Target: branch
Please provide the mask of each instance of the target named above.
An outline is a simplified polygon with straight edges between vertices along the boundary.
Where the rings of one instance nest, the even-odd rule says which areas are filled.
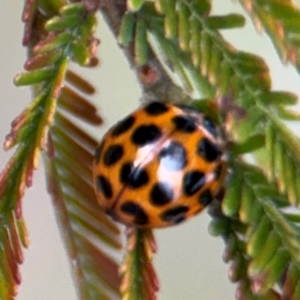
[[[143,100],[147,100],[162,99],[163,101],[170,100],[174,95],[174,89],[178,92],[178,88],[172,81],[152,50],[149,50],[147,64],[143,65],[138,65],[136,61],[136,57],[134,49],[134,44],[132,41],[127,47],[121,46],[120,47],[128,61],[131,68],[135,71],[137,79],[143,92]],[[121,26],[123,17],[127,11],[126,0],[110,1],[108,0],[102,5],[100,9],[106,22],[116,39],[117,41],[121,30]]]

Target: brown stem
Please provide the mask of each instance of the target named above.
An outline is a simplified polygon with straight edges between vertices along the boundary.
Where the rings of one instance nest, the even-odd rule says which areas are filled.
[[[170,78],[152,50],[149,51],[149,60],[146,66],[138,66],[135,61],[134,48],[132,44],[127,47],[120,46],[131,67],[136,73],[137,79],[141,86],[143,93],[143,100],[146,101],[158,99],[161,101],[171,100],[172,93],[176,87]],[[100,9],[106,22],[114,35],[116,40],[120,30],[121,22],[123,16],[127,10],[126,0],[117,0],[113,1],[109,0],[103,1]]]

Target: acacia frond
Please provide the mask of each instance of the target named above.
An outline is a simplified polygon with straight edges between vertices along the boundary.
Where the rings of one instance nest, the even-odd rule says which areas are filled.
[[[63,87],[57,103],[57,111],[54,118],[54,123],[49,131],[48,142],[47,170],[48,188],[51,195],[57,216],[67,248],[78,293],[81,299],[110,299],[118,297],[120,281],[116,259],[121,246],[119,229],[104,213],[98,204],[94,193],[91,167],[94,151],[97,146],[97,141],[76,124],[74,117],[78,118],[93,125],[101,124],[102,120],[97,114],[96,109],[85,97],[89,95],[89,85],[76,74],[68,72],[66,78],[68,83],[72,80],[73,86],[68,84]]]
[[[194,1],[177,0],[179,1],[158,1],[154,4],[146,3],[134,17],[131,12],[124,16],[120,38],[121,42],[125,36],[126,43],[136,37],[132,33],[132,21],[142,19],[147,25],[148,33],[155,37],[155,40],[167,61],[167,65],[172,67],[181,78],[185,88],[190,91],[197,90],[206,96],[228,97],[229,93],[233,99],[224,104],[225,110],[234,112],[234,108],[238,108],[242,115],[233,117],[232,124],[228,123],[230,138],[239,143],[250,144],[247,140],[252,142],[254,135],[264,139],[266,132],[266,127],[270,126],[270,130],[276,132],[276,138],[294,162],[293,170],[288,170],[296,174],[300,174],[300,164],[299,155],[295,155],[296,143],[291,143],[288,137],[293,135],[286,130],[282,130],[284,126],[281,120],[300,120],[299,114],[286,108],[297,103],[297,96],[291,93],[271,91],[271,80],[268,68],[263,59],[252,54],[239,51],[225,41],[219,32],[220,29],[237,27],[243,24],[241,16],[234,15],[220,16],[209,16],[210,6],[206,1],[196,5]],[[286,186],[287,177],[274,163],[269,166],[278,177],[278,182],[282,187]],[[294,195],[298,195],[297,187],[290,183],[289,202],[296,203]],[[272,157],[275,153],[270,153],[271,147],[266,147],[267,156]],[[183,21],[184,27],[180,27],[183,10],[185,19],[190,22]],[[276,122],[269,122],[272,116],[276,118]],[[263,147],[265,143],[260,143],[259,147]],[[186,39],[186,43],[180,42]],[[148,48],[152,44],[148,42]]]
[[[96,64],[95,50],[98,40],[93,36],[96,20],[95,16],[80,3],[64,5],[64,1],[41,2],[39,7],[28,1],[24,14],[26,25],[24,43],[30,46],[31,56],[24,65],[27,72],[16,76],[15,85],[33,85],[35,98],[30,106],[21,113],[12,123],[12,128],[3,145],[6,150],[17,146],[16,152],[2,173],[0,179],[0,219],[1,223],[0,236],[0,299],[12,299],[16,294],[16,284],[20,283],[18,266],[23,260],[21,243],[26,248],[28,241],[23,219],[20,201],[26,188],[32,185],[32,173],[38,166],[41,151],[47,149],[51,157],[48,161],[49,191],[53,194],[54,203],[57,207],[56,212],[64,230],[75,278],[78,284],[78,294],[85,299],[109,299],[111,295],[118,295],[119,278],[115,252],[121,247],[119,239],[119,229],[100,211],[96,202],[92,186],[91,163],[93,150],[97,143],[94,139],[69,120],[69,116],[78,117],[95,125],[103,122],[96,112],[96,108],[85,99],[85,94],[94,93],[94,88],[74,73],[68,70],[69,59],[80,65],[91,66]],[[102,250],[103,246],[110,250],[109,254]],[[73,87],[64,84],[65,78]],[[77,171],[73,167],[80,161]],[[82,170],[82,175],[78,175],[78,170]],[[33,31],[32,24],[36,24]],[[50,19],[46,19],[47,14]]]
[[[232,144],[229,148],[229,166],[233,174],[227,187],[224,203],[215,220],[224,234],[227,247],[231,247],[229,236],[236,245],[233,263],[232,279],[239,282],[237,293],[238,299],[280,299],[280,293],[273,288],[278,284],[286,287],[282,293],[295,294],[293,299],[299,299],[298,285],[293,281],[300,265],[295,250],[299,248],[300,244],[292,245],[298,235],[296,230],[297,226],[298,214],[291,216],[281,209],[299,203],[299,175],[300,171],[299,140],[283,125],[285,120],[299,120],[299,114],[287,108],[297,103],[297,96],[289,92],[271,91],[271,80],[268,67],[262,58],[249,53],[238,51],[222,37],[219,30],[243,26],[242,15],[210,16],[210,1],[174,0],[160,0],[153,3],[145,1],[138,11],[130,11],[124,17],[119,39],[127,45],[138,42],[136,35],[136,26],[141,18],[146,25],[145,40],[147,39],[149,48],[158,48],[166,66],[180,76],[184,89],[192,93],[198,92],[205,97],[213,97],[221,99],[221,116],[226,124],[224,128]],[[263,163],[262,171],[242,163],[244,153],[253,153],[254,163],[259,167]],[[257,250],[252,252],[252,241],[258,237]],[[262,226],[263,234],[259,233]],[[291,280],[294,285],[289,287]],[[287,269],[291,270],[287,276]]]
[[[122,281],[120,289],[123,295],[122,300],[136,300],[140,299],[147,300],[153,300],[157,299],[156,294],[159,288],[158,281],[152,262],[153,256],[156,251],[156,245],[153,234],[151,230],[144,230],[133,228],[127,228],[127,252],[120,270],[122,275]]]
[[[226,242],[225,261],[231,264],[229,275],[232,281],[238,283],[237,294],[237,299],[299,299],[299,282],[293,281],[294,274],[300,272],[300,258],[298,254],[300,245],[298,229],[299,215],[292,215],[284,210],[288,206],[285,197],[277,191],[276,184],[268,181],[266,177],[259,169],[244,163],[237,162],[234,166],[235,171],[231,177],[225,197],[222,204],[222,212],[216,210],[212,213],[215,217],[210,226],[211,233],[215,235],[221,234]],[[276,285],[286,287],[280,292],[276,292]],[[291,298],[287,297],[293,295]]]
[[[299,45],[300,41],[299,36],[299,24],[300,12],[294,1],[288,0],[284,1],[272,0],[238,0],[248,12],[256,28],[260,31],[264,29],[270,37],[282,61],[285,63],[289,62],[295,66],[298,72],[300,72],[300,58]]]

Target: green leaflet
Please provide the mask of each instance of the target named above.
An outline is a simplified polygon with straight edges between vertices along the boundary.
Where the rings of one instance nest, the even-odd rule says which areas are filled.
[[[160,48],[159,50],[167,56],[169,61],[168,62],[173,69],[180,78],[184,86],[187,91],[191,91],[192,89],[192,85],[186,69],[183,66],[177,51],[171,44],[167,43],[163,35],[157,32],[158,31],[154,31],[150,33],[152,33],[154,37],[156,42],[158,43]]]
[[[201,32],[201,25],[197,18],[195,16],[191,16],[189,20],[190,30],[190,42],[189,47],[191,52],[191,56],[192,62],[195,67],[199,66],[201,59],[200,42],[201,36],[200,38]]]
[[[225,215],[228,216],[235,216],[238,212],[240,205],[240,196],[242,191],[243,183],[243,178],[234,174],[233,174],[230,179],[226,193],[225,197],[222,203],[222,209]]]
[[[39,3],[39,7],[47,16],[49,18],[54,15],[58,14],[60,10],[66,3],[64,0],[50,0],[52,1],[46,0],[40,0]]]
[[[251,277],[255,276],[261,272],[264,268],[272,259],[274,257],[277,255],[278,248],[280,245],[280,239],[277,233],[273,231],[269,232],[267,232],[265,236],[266,238],[261,249],[257,250],[259,251],[259,256],[257,251],[256,253],[252,250],[255,248],[251,248],[252,251],[251,254],[256,256],[255,257],[251,262],[249,266],[248,272]],[[250,253],[250,250],[248,247],[249,251]]]
[[[176,11],[176,1],[170,0],[165,0],[163,6],[164,4],[163,9],[165,16],[165,27],[164,29],[166,37],[171,39],[177,37],[178,29],[178,17]]]
[[[297,104],[298,100],[298,98],[296,94],[290,92],[278,91],[275,91],[271,92],[265,92],[261,93],[258,95],[258,99],[260,100],[263,105],[293,105]]]
[[[72,33],[66,31],[61,33],[60,33],[57,35],[49,36],[46,43],[40,43],[33,48],[35,54],[43,54],[49,52],[53,50],[60,49],[63,47],[72,40]]]
[[[55,49],[55,50],[47,52],[42,54],[38,54],[35,56],[27,60],[25,64],[24,65],[25,70],[27,71],[31,71],[39,69],[46,68],[47,66],[55,64],[62,56],[62,51],[59,49]]]
[[[273,127],[269,125],[267,125],[266,128],[266,149],[267,153],[269,153],[267,165],[267,171],[268,177],[272,180],[276,179],[275,178],[275,134]]]
[[[145,65],[148,59],[148,48],[147,35],[146,24],[144,20],[140,19],[138,19],[136,27],[135,38],[135,57],[136,63],[139,65]]]
[[[210,59],[211,48],[213,47],[212,40],[211,40],[209,35],[206,32],[202,31],[201,34],[201,38],[200,42],[201,42],[200,46],[201,56],[202,58],[200,64],[201,72],[203,75],[207,75],[208,73],[208,66]]]
[[[82,3],[72,3],[74,4],[70,4],[62,6],[59,11],[60,14],[65,16],[72,15],[76,15],[80,14],[80,13],[83,9],[84,8]]]
[[[135,16],[133,13],[129,12],[126,12],[122,20],[120,31],[118,38],[119,43],[124,46],[127,47],[134,37],[134,30],[135,20]]]
[[[62,17],[58,16],[53,18],[46,22],[45,27],[46,30],[51,31],[61,31],[69,28],[74,26],[78,24],[79,18],[78,20],[78,15],[74,14],[69,14]]]
[[[284,120],[289,121],[300,121],[300,114],[298,112],[291,110],[286,109],[284,106],[279,106],[279,104],[276,108],[278,117],[279,117]]]
[[[208,229],[209,233],[213,236],[219,236],[223,234],[227,231],[228,222],[225,218],[223,219],[215,219],[211,221]]]
[[[273,257],[267,265],[265,269],[264,268],[264,272],[266,275],[265,280],[263,283],[262,287],[259,291],[260,293],[264,293],[265,292],[272,287],[283,273],[285,270],[288,263],[290,257],[286,251],[282,249],[279,249],[277,253]]]
[[[244,223],[250,223],[253,218],[253,213],[258,213],[254,210],[255,206],[255,195],[253,191],[250,186],[245,186],[241,197],[241,201],[239,215],[240,220]]]
[[[292,19],[297,18],[300,14],[295,10],[293,5],[292,4],[288,2],[274,1],[264,1],[266,0],[262,1],[262,5],[269,8],[270,12],[276,17],[281,17],[283,16],[288,17]]]
[[[189,29],[190,15],[189,10],[187,6],[181,2],[180,1],[177,8],[178,14],[178,29],[179,47],[184,51],[185,51],[189,50],[190,42],[190,33]]]
[[[243,16],[239,14],[229,14],[225,16],[211,16],[207,18],[205,22],[207,27],[213,30],[220,29],[228,29],[232,28],[243,27],[245,24],[245,20]]]
[[[14,80],[15,85],[19,86],[26,85],[30,85],[40,83],[52,77],[53,73],[53,69],[51,68],[42,68],[44,69],[40,69],[21,74],[17,75]]]
[[[259,254],[261,248],[264,244],[266,236],[267,236],[271,229],[271,224],[267,217],[263,217],[256,227],[253,228],[253,231],[248,238],[249,238],[247,248],[247,252],[253,257]]]
[[[288,213],[290,214],[286,214],[287,219],[295,223],[299,223],[300,221],[300,215],[296,213]]]
[[[89,59],[89,54],[90,54],[85,43],[84,43],[80,40],[74,40],[71,45],[72,55],[72,59],[80,65],[84,66],[85,65],[88,63]]]
[[[252,152],[264,146],[265,144],[265,136],[262,134],[257,134],[249,137],[247,140],[240,144],[237,144],[233,146],[231,151],[233,156],[236,156],[247,153]]]
[[[190,2],[189,0],[190,6],[190,10],[193,11],[194,11],[201,15],[209,14],[211,9],[211,1],[209,0],[197,1],[199,0],[191,0]]]
[[[296,171],[296,167],[292,160],[289,156],[290,155],[286,154],[286,161],[284,167],[285,172],[284,175],[286,191],[289,201],[292,205],[297,205],[299,200],[297,193]]]

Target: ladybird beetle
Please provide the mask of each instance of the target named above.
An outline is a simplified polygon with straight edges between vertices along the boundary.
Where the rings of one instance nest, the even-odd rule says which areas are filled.
[[[101,208],[114,219],[125,224],[145,228],[165,227],[179,223],[200,212],[216,195],[223,184],[226,172],[226,163],[223,144],[219,131],[210,118],[190,107],[157,102],[151,102],[131,114],[119,122],[106,133],[96,150],[93,165],[93,176],[96,195]]]

